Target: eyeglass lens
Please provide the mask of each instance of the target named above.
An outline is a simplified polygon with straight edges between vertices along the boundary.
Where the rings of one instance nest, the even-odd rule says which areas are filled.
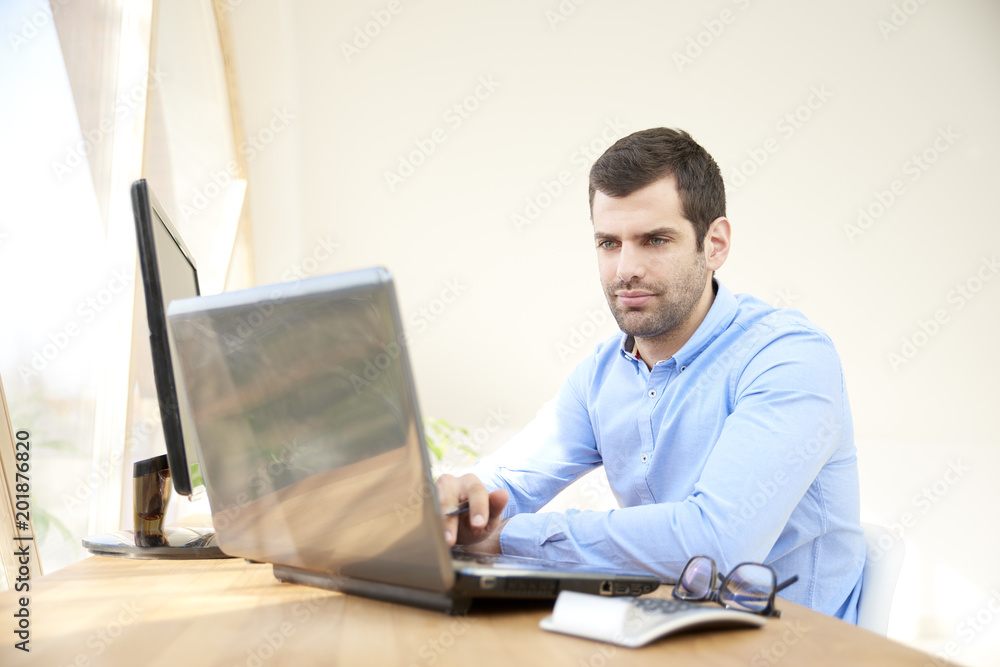
[[[727,577],[719,596],[719,601],[727,606],[757,613],[765,611],[768,606],[775,584],[773,572],[767,567],[754,564],[743,564],[738,567]]]
[[[676,593],[684,599],[693,600],[704,600],[710,596],[716,575],[715,563],[708,557],[696,557],[689,562],[682,573],[676,587]]]

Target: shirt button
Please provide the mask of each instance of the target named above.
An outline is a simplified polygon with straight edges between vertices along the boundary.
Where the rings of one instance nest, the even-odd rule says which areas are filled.
[[[643,462],[647,462],[648,460],[648,456],[644,454],[641,457],[641,461]]]
[[[686,366],[681,366],[680,369],[681,373],[682,372],[686,369]]]
[[[656,396],[656,391],[655,389],[651,389],[648,393],[649,397],[653,398],[654,397]]]

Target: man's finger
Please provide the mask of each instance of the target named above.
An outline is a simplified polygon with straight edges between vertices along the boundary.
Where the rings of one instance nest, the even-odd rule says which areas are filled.
[[[499,521],[503,511],[509,499],[509,495],[507,491],[502,489],[498,489],[489,493],[488,499],[489,505],[489,512],[490,520],[486,530],[492,531]]]
[[[483,528],[488,522],[491,515],[491,507],[489,494],[478,478],[470,473],[458,479],[460,486],[459,496],[461,501],[468,500],[469,504],[469,525],[475,529]]]
[[[459,482],[453,475],[443,474],[437,479],[436,486],[439,505],[439,510],[443,515],[447,508],[457,504],[459,502],[458,498],[460,494]],[[444,521],[445,539],[448,546],[454,546],[457,538],[459,516],[443,516]]]

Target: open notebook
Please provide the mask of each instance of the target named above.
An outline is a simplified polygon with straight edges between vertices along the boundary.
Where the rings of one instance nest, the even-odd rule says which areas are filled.
[[[764,617],[756,614],[678,600],[657,598],[636,599],[626,598],[608,598],[582,593],[567,591],[559,595],[552,614],[540,621],[540,627],[547,630],[635,648],[670,634],[696,630],[714,630],[762,627],[767,622]]]

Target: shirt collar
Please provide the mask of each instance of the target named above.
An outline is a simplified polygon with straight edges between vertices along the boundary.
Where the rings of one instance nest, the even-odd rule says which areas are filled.
[[[734,294],[721,283],[713,278],[713,283],[717,288],[715,297],[709,311],[695,332],[673,357],[679,367],[688,365],[713,341],[730,326],[737,314],[738,303]],[[626,358],[635,362],[640,363],[632,352],[634,345],[634,336],[622,333],[620,353]]]

